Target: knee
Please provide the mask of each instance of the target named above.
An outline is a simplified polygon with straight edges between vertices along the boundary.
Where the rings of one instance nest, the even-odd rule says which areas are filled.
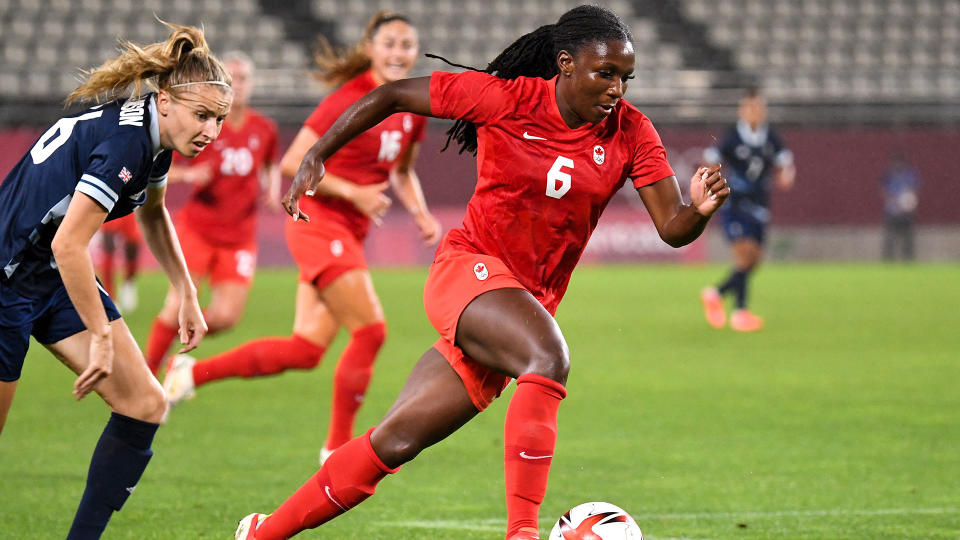
[[[526,367],[519,375],[531,373],[543,376],[565,385],[570,367],[570,360],[569,349],[564,339],[552,339],[542,343],[528,356]]]
[[[113,411],[132,418],[146,422],[161,423],[169,405],[165,392],[158,383],[149,385],[148,389],[127,396],[123,399],[117,400],[110,404]]]
[[[385,421],[376,427],[371,436],[371,446],[376,454],[384,464],[391,468],[395,468],[414,459],[425,448],[422,442],[412,431],[400,429],[389,422]]]
[[[235,315],[224,315],[215,313],[208,316],[205,321],[207,325],[208,329],[207,335],[212,335],[216,333],[228,330],[236,325],[239,317]]]

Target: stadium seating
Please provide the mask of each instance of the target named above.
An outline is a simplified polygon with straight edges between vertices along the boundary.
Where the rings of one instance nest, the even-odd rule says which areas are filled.
[[[668,107],[675,118],[703,118],[717,106],[732,107],[741,86],[748,82],[761,84],[775,105],[844,105],[870,103],[907,106],[956,103],[960,92],[960,2],[954,0],[611,0],[602,3],[619,13],[633,29],[637,53],[637,75],[627,98],[654,107]],[[317,31],[330,28],[328,38],[337,45],[357,42],[371,13],[385,7],[407,14],[419,28],[423,51],[436,53],[462,64],[482,67],[521,33],[551,21],[581,0],[301,0],[294,2],[276,0],[0,0],[0,105],[30,100],[57,103],[76,85],[78,67],[93,67],[116,52],[115,38],[145,42],[161,40],[167,31],[153,19],[155,14],[174,23],[203,24],[216,51],[244,50],[254,58],[260,73],[253,99],[261,104],[302,108],[290,116],[297,118],[326,91],[306,76]],[[446,66],[437,60],[419,59],[414,77]],[[696,41],[677,29],[677,16],[683,25],[705,35]],[[290,31],[295,24],[306,25],[306,34]],[[717,116],[729,117],[728,109]]]

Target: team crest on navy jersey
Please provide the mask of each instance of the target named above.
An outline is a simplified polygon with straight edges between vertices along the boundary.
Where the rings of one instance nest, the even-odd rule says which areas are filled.
[[[122,181],[125,184],[129,182],[132,179],[133,175],[126,167],[122,167],[121,171],[119,172],[118,176]]]
[[[604,148],[600,145],[596,145],[593,150],[593,159],[597,165],[602,165],[605,160],[605,152]]]

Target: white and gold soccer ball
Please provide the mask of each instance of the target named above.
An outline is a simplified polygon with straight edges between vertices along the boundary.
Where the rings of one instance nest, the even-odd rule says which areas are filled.
[[[641,529],[630,515],[622,509],[612,504],[604,502],[588,502],[576,506],[563,515],[554,526],[549,536],[549,540],[643,540]]]

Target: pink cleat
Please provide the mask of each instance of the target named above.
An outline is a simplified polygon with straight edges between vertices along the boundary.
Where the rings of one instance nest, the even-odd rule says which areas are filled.
[[[733,312],[730,319],[731,329],[742,332],[754,332],[762,329],[764,325],[764,322],[762,318],[745,309],[740,309]]]
[[[720,329],[726,324],[726,315],[722,298],[716,288],[712,287],[707,287],[701,291],[701,300],[703,304],[706,319],[709,325],[716,329]]]

